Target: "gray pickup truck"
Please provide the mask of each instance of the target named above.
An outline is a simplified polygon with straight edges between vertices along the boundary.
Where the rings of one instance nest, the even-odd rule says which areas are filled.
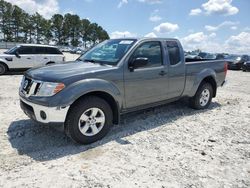
[[[28,70],[24,76],[19,90],[21,109],[32,119],[40,123],[58,123],[62,124],[67,135],[78,143],[87,144],[94,142],[104,137],[108,132],[112,124],[118,124],[121,114],[139,110],[175,101],[183,97],[189,97],[191,106],[196,109],[204,109],[208,107],[211,102],[212,98],[216,96],[217,87],[224,84],[227,71],[227,63],[219,60],[209,61],[184,59],[184,55],[182,47],[179,41],[175,39],[134,39],[125,38],[121,39],[114,39],[105,41],[99,44],[84,54],[75,61]]]

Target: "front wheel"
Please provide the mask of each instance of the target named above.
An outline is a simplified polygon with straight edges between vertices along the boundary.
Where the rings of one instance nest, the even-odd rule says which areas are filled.
[[[212,87],[210,83],[203,82],[199,87],[195,95],[195,96],[190,99],[190,104],[192,108],[197,109],[203,109],[207,108],[210,104],[212,99],[213,93],[214,92]]]
[[[107,134],[110,129],[112,125],[113,118],[113,114],[110,105],[104,100],[98,97],[92,96],[81,99],[72,106],[69,111],[65,123],[65,128],[66,134],[70,137],[76,142],[82,144],[89,144],[101,139]]]
[[[0,63],[0,75],[2,75],[6,73],[7,69],[7,68],[4,64]]]

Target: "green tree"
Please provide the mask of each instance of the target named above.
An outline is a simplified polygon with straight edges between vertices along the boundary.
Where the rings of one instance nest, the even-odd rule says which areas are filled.
[[[61,45],[63,42],[63,27],[64,17],[60,14],[56,14],[52,16],[51,21],[51,30],[53,34],[52,34],[57,44]]]

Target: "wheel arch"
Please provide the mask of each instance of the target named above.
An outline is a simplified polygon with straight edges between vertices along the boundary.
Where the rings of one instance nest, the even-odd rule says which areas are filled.
[[[3,64],[7,69],[8,72],[9,68],[7,64],[5,62],[1,61],[0,60],[0,64]]]
[[[104,99],[110,106],[112,110],[113,116],[113,122],[114,124],[118,124],[120,120],[120,111],[119,104],[115,99],[113,96],[108,93],[104,91],[93,91],[86,93],[76,99],[70,106],[70,108],[80,100],[81,100],[86,97],[90,96],[94,96]]]
[[[207,83],[211,84],[211,85],[213,89],[213,97],[216,97],[217,89],[217,84],[214,77],[212,76],[208,76],[204,78],[200,83],[198,89],[203,83]]]

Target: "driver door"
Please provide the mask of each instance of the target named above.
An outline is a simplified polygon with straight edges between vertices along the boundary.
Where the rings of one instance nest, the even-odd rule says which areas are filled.
[[[35,61],[35,57],[33,51],[34,50],[32,46],[21,46],[17,51],[19,55],[17,57],[16,55],[14,60],[16,65],[15,68],[29,68],[33,67],[34,61]]]
[[[124,77],[125,97],[126,104],[126,108],[131,108],[152,103],[168,99],[167,98],[168,88],[168,83],[167,66],[163,64],[163,50],[161,42],[157,41],[149,41],[143,43],[137,47],[130,58],[129,62],[137,58],[148,58],[148,64],[140,68],[136,68],[132,71],[127,67],[125,67]]]

